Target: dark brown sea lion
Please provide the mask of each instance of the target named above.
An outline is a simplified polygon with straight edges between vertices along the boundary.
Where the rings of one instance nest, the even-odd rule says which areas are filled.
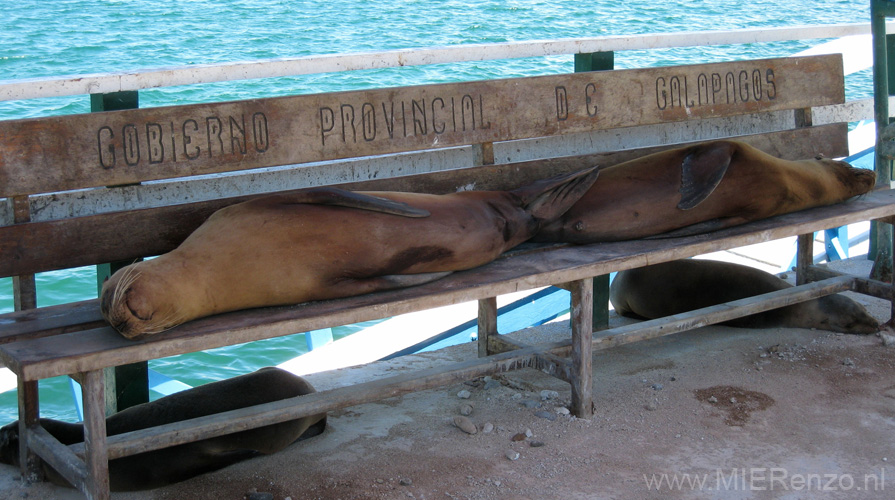
[[[326,427],[326,414],[320,414],[272,425],[112,460],[109,464],[111,491],[133,491],[160,487],[216,470],[259,454],[270,454],[281,450],[296,441],[319,435]],[[269,367],[252,373],[217,382],[209,383],[124,410],[105,419],[107,434],[111,436],[137,430],[299,396],[315,392],[314,388],[302,378],[280,369]],[[0,428],[0,462],[19,466],[19,435],[18,420]],[[84,442],[83,425],[41,418],[41,424],[48,432],[67,445]],[[47,479],[58,485],[71,486],[54,470],[43,463]]]
[[[650,319],[664,317],[791,287],[792,285],[772,274],[745,265],[698,259],[685,259],[618,272],[610,287],[610,301],[617,312],[625,316]],[[879,331],[879,323],[861,305],[844,295],[836,294],[728,321],[725,325],[748,328],[765,328],[780,327],[813,328],[852,334],[870,334]]]
[[[855,168],[844,162],[821,158],[795,161],[781,160],[742,142],[725,140],[663,151],[600,170],[600,180],[564,215],[545,226],[534,239],[540,241],[587,243],[635,239],[659,235],[678,236],[703,233],[798,210],[837,203],[870,191],[874,187],[875,175],[873,171]]]
[[[511,191],[471,191],[440,195],[394,192],[351,192],[333,188],[301,190],[298,194],[269,196],[220,209],[173,251],[162,256],[127,267],[114,274],[103,286],[101,305],[104,317],[128,339],[153,334],[198,317],[246,308],[291,304],[356,295],[418,284],[442,277],[444,273],[481,266],[537,233],[543,223],[561,215],[592,185],[598,174],[594,168],[537,182]]]

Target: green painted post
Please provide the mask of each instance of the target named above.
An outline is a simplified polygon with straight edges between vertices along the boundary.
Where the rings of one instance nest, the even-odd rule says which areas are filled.
[[[885,23],[887,17],[895,17],[895,2],[888,0],[871,0],[871,28],[873,36],[873,67],[874,113],[877,135],[875,154],[875,168],[878,186],[890,187],[892,175],[892,154],[886,151],[892,147],[884,137],[886,128],[890,126],[888,98],[890,94],[890,83],[895,65],[895,61],[890,65],[890,59],[894,53],[891,37],[887,36]],[[871,277],[883,281],[891,282],[893,275],[892,249],[893,243],[893,229],[891,224],[875,223],[872,226],[870,256],[874,261]]]
[[[574,71],[578,72],[599,71],[610,70],[614,69],[614,52],[582,53],[575,54],[574,63]]]
[[[132,406],[149,401],[148,362],[142,362],[108,369],[105,374],[107,399],[106,408],[107,415],[120,411]],[[91,112],[111,111],[137,108],[139,103],[139,96],[137,91],[124,91],[110,94],[94,94],[90,95]],[[97,265],[97,287],[99,293],[105,280],[119,269],[131,263],[129,262],[114,262]]]
[[[895,95],[895,35],[886,34],[884,24],[880,29],[880,33],[874,36],[880,37],[885,34],[885,45],[878,47],[874,46],[873,51],[883,51],[880,55],[881,60],[885,60],[885,68],[879,70],[881,79],[885,73],[886,92],[890,96]],[[885,224],[875,221],[871,221],[868,256],[868,260],[874,260],[877,255],[878,238],[877,233],[880,229],[880,224]],[[889,180],[891,177],[892,161],[876,156],[875,161],[875,165],[881,165],[884,170],[888,163]],[[886,106],[885,110],[881,108],[877,110],[877,114],[884,116],[888,111],[888,101],[877,103],[875,101],[875,107]],[[878,185],[884,185],[884,182],[879,182],[886,173],[879,172],[880,167],[877,167],[878,179]],[[876,132],[880,132],[879,126]],[[885,21],[885,15],[882,20]],[[876,88],[874,94],[876,96]]]
[[[609,325],[609,295],[610,275],[600,275],[593,278],[593,303],[592,324],[594,331],[607,329]],[[580,72],[614,70],[614,52],[598,52],[596,53],[583,53],[575,54],[574,61],[574,72]]]

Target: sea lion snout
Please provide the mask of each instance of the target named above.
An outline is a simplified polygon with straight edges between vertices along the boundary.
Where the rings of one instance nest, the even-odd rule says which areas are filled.
[[[126,337],[131,338],[139,334],[136,325],[141,319],[128,302],[128,298],[131,294],[131,287],[138,277],[138,273],[131,268],[126,268],[117,272],[103,284],[100,303],[102,314],[112,326]]]
[[[846,190],[849,196],[855,196],[867,193],[872,190],[876,182],[876,172],[870,169],[857,168],[844,161],[824,158],[816,159],[822,165],[833,171],[836,179]]]
[[[860,304],[844,295],[836,294],[817,299],[817,304],[820,314],[813,315],[819,322],[817,328],[833,331],[863,335],[876,334],[880,329],[879,321],[874,317]]]
[[[175,299],[166,292],[172,288],[165,286],[164,282],[157,279],[147,279],[140,264],[134,264],[118,271],[103,284],[100,305],[102,314],[110,324],[125,337],[132,339],[166,330],[178,324],[179,313],[171,307]]]

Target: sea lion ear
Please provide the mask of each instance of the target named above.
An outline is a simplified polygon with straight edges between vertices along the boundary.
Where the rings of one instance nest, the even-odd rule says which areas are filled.
[[[698,205],[710,195],[722,180],[730,163],[735,147],[732,143],[725,141],[716,141],[694,147],[685,157],[682,163],[681,182],[680,190],[681,198],[677,208],[684,210],[692,209]]]

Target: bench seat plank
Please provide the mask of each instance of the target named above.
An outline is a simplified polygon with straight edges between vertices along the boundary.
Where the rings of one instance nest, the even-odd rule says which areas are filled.
[[[36,338],[100,327],[107,324],[99,310],[98,303],[96,299],[82,301],[8,313],[0,316],[0,344],[17,341],[28,338]]]
[[[812,209],[767,219],[713,233],[682,238],[642,240],[588,245],[551,247],[532,252],[517,251],[479,268],[454,274],[436,282],[411,288],[327,301],[235,312],[196,320],[142,341],[127,340],[108,327],[0,345],[0,356],[10,369],[26,380],[34,380],[158,358],[338,325],[383,318],[420,310],[576,280],[642,266],[775,239],[797,234],[806,234],[859,221],[877,219],[895,214],[895,189],[877,191],[842,204]],[[544,259],[541,252],[550,252],[550,259]]]

